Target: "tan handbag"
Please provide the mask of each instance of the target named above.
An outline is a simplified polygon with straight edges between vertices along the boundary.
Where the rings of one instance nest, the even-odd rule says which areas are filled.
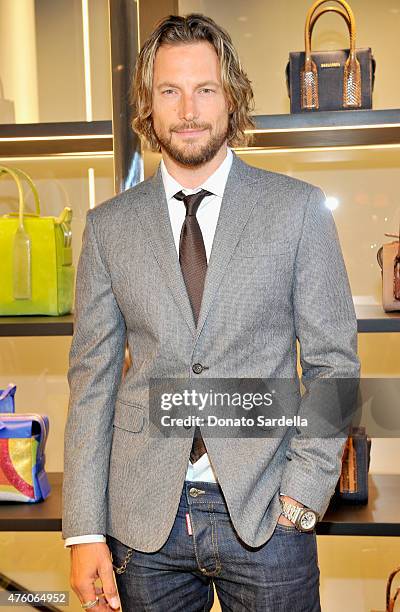
[[[400,226],[399,229],[399,235],[385,233],[385,236],[397,238],[394,241],[383,245],[377,252],[377,259],[382,271],[382,299],[383,309],[387,312],[400,311]]]

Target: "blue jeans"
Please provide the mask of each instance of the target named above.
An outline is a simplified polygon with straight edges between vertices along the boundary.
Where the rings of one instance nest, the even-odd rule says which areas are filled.
[[[213,583],[223,612],[289,612],[320,612],[319,585],[319,573],[315,532],[303,533],[292,527],[278,524],[270,540],[258,548],[249,547],[238,536],[233,528],[220,486],[216,483],[185,481],[178,510],[172,530],[166,542],[160,550],[150,553],[140,552],[129,547],[110,535],[105,536],[112,555],[115,574],[123,612],[197,612],[211,610],[214,598]]]

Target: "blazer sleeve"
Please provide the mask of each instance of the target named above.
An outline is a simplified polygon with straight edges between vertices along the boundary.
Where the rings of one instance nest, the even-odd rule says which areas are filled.
[[[350,286],[332,213],[326,206],[324,193],[318,188],[311,189],[304,215],[303,225],[296,258],[293,291],[293,305],[296,334],[300,347],[300,359],[302,370],[302,382],[307,390],[300,402],[299,416],[307,415],[308,421],[328,407],[321,405],[323,383],[336,381],[321,381],[327,378],[349,383],[350,392],[355,390],[358,384],[360,364],[357,354],[357,321]],[[344,434],[328,437],[308,433],[299,428],[291,440],[287,456],[288,460],[281,480],[280,494],[289,496],[319,513],[322,518],[328,506],[341,472],[341,460],[346,438]],[[344,402],[341,408],[341,422],[336,422],[339,432],[341,424],[350,423],[354,404]]]
[[[82,242],[82,248],[77,268],[74,321],[74,331],[69,358],[68,380],[70,395],[64,442],[63,517],[62,534],[63,538],[89,534],[106,534],[106,492],[108,481],[109,461],[113,431],[113,420],[116,396],[121,378],[125,347],[126,325],[113,293],[110,275],[104,261],[104,254],[97,239],[94,222],[96,218],[93,211],[88,211]]]

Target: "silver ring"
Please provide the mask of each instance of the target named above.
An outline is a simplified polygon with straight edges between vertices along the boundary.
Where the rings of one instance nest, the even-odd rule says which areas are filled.
[[[99,601],[99,597],[97,597],[95,598],[97,599],[82,603],[81,606],[82,608],[87,609],[91,608],[97,605]]]

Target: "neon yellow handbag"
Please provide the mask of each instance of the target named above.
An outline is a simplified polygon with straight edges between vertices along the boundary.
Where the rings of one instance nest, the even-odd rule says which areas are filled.
[[[71,312],[73,301],[74,279],[74,268],[72,264],[71,225],[72,209],[66,206],[58,218],[50,216],[40,216],[40,203],[37,190],[31,178],[20,169],[0,166],[0,178],[7,175],[11,176],[17,185],[19,197],[19,212],[6,214],[0,217],[0,315],[61,315]],[[24,197],[21,179],[25,179],[32,190],[36,209],[36,213],[26,213]]]

